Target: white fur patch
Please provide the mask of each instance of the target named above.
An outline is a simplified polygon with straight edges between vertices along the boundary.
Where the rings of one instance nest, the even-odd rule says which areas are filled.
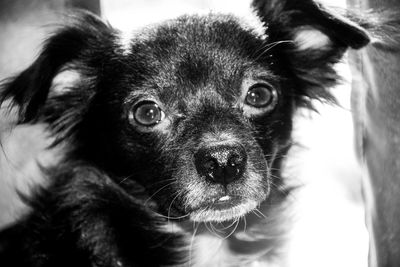
[[[246,12],[243,12],[243,14],[240,14],[240,21],[243,27],[246,29],[250,30],[264,40],[268,39],[268,26],[265,26],[264,24],[257,15],[256,15],[254,10],[246,9]]]
[[[167,223],[162,225],[161,227],[161,231],[168,233],[176,233],[180,234],[184,232],[184,229],[177,223],[170,221]]]
[[[227,132],[209,133],[203,134],[202,139],[201,137],[201,142],[207,145],[211,145],[215,143],[220,144],[235,144],[240,143],[240,140],[232,133],[225,131]]]
[[[134,35],[134,32],[128,31],[121,31],[120,33],[119,40],[119,44],[122,50],[122,52],[124,55],[128,55],[130,52],[130,48],[132,43],[132,39]]]
[[[54,78],[52,82],[51,89],[51,94],[59,95],[67,91],[72,87],[81,81],[82,77],[82,76],[78,71],[70,69],[65,69],[58,73]]]
[[[294,38],[294,41],[297,46],[298,50],[322,49],[330,45],[331,41],[327,35],[316,29],[307,27],[308,28],[300,28],[296,34]]]

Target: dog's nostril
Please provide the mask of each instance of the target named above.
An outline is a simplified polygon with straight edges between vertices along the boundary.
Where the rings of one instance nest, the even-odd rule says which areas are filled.
[[[214,176],[219,174],[218,173],[220,172],[219,165],[216,159],[212,158],[204,158],[204,161],[199,163],[201,165],[200,167],[203,171],[205,176],[210,179],[214,180]]]
[[[195,164],[199,174],[213,182],[220,183],[226,185],[242,177],[244,171],[246,166],[247,156],[243,146],[236,144],[234,145],[217,145],[201,148],[197,152],[195,155]]]
[[[232,167],[234,167],[243,163],[241,162],[243,161],[241,157],[240,159],[240,156],[236,155],[232,155],[232,157],[228,159],[228,165]]]
[[[218,167],[218,163],[215,159],[211,158],[209,159],[204,162],[204,168],[211,171],[217,168]]]

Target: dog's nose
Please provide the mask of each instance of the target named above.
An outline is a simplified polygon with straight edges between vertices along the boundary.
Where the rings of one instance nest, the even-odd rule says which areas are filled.
[[[243,146],[239,144],[228,145],[224,144],[225,145],[217,145],[200,148],[195,155],[195,163],[198,173],[213,182],[226,185],[241,178],[246,167],[247,157],[246,152]]]

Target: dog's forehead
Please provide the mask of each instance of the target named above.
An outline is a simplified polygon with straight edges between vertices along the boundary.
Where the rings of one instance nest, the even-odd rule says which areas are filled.
[[[212,14],[204,16],[185,16],[167,22],[155,27],[146,29],[135,37],[130,51],[132,63],[141,61],[141,66],[152,74],[147,76],[146,84],[158,93],[160,98],[176,98],[178,93],[180,97],[184,93],[188,94],[195,93],[197,90],[207,88],[215,90],[222,90],[238,88],[247,69],[255,68],[259,51],[264,47],[267,41],[266,35],[260,33],[259,29],[254,29],[233,16]],[[178,88],[185,88],[184,92]]]
[[[215,14],[211,13],[207,15],[186,15],[157,24],[151,25],[134,34],[133,41],[135,43],[142,41],[154,49],[157,46],[179,45],[183,47],[188,44],[193,43],[213,43],[221,45],[223,47],[230,47],[239,48],[243,47],[245,41],[250,42],[265,41],[268,37],[267,27],[264,27],[262,22],[255,15],[249,18],[244,19],[228,14]]]

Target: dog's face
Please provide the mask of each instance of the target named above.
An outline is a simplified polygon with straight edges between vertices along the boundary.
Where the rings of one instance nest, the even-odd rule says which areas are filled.
[[[225,221],[240,217],[254,209],[281,186],[279,174],[280,162],[291,141],[292,116],[296,106],[307,104],[309,99],[329,97],[325,89],[337,80],[332,67],[348,46],[359,47],[367,41],[367,37],[362,30],[326,13],[316,5],[301,7],[275,3],[271,5],[256,1],[255,5],[264,25],[262,31],[253,29],[232,16],[215,15],[182,17],[143,31],[133,37],[128,45],[121,45],[117,32],[91,16],[83,15],[79,24],[65,28],[51,38],[37,61],[6,87],[5,98],[12,98],[20,107],[21,122],[46,121],[59,141],[66,143],[69,148],[68,159],[93,165],[109,174],[123,190],[136,197],[137,184],[144,188],[146,193],[142,200],[166,216],[188,218],[195,221]],[[307,15],[317,11],[319,16],[293,21],[300,14]]]
[[[189,215],[192,220],[200,221],[233,219],[253,209],[266,198],[270,189],[272,161],[289,139],[293,101],[291,89],[281,90],[282,82],[271,64],[264,64],[273,56],[266,51],[265,36],[259,36],[244,28],[232,17],[211,15],[206,17],[183,17],[146,33],[139,42],[134,42],[128,49],[127,65],[135,67],[135,62],[141,62],[142,76],[138,79],[132,76],[131,71],[125,72],[122,79],[129,82],[120,90],[118,103],[122,108],[112,124],[119,124],[118,137],[106,137],[118,141],[117,147],[134,179],[146,187],[155,202],[172,215]]]

